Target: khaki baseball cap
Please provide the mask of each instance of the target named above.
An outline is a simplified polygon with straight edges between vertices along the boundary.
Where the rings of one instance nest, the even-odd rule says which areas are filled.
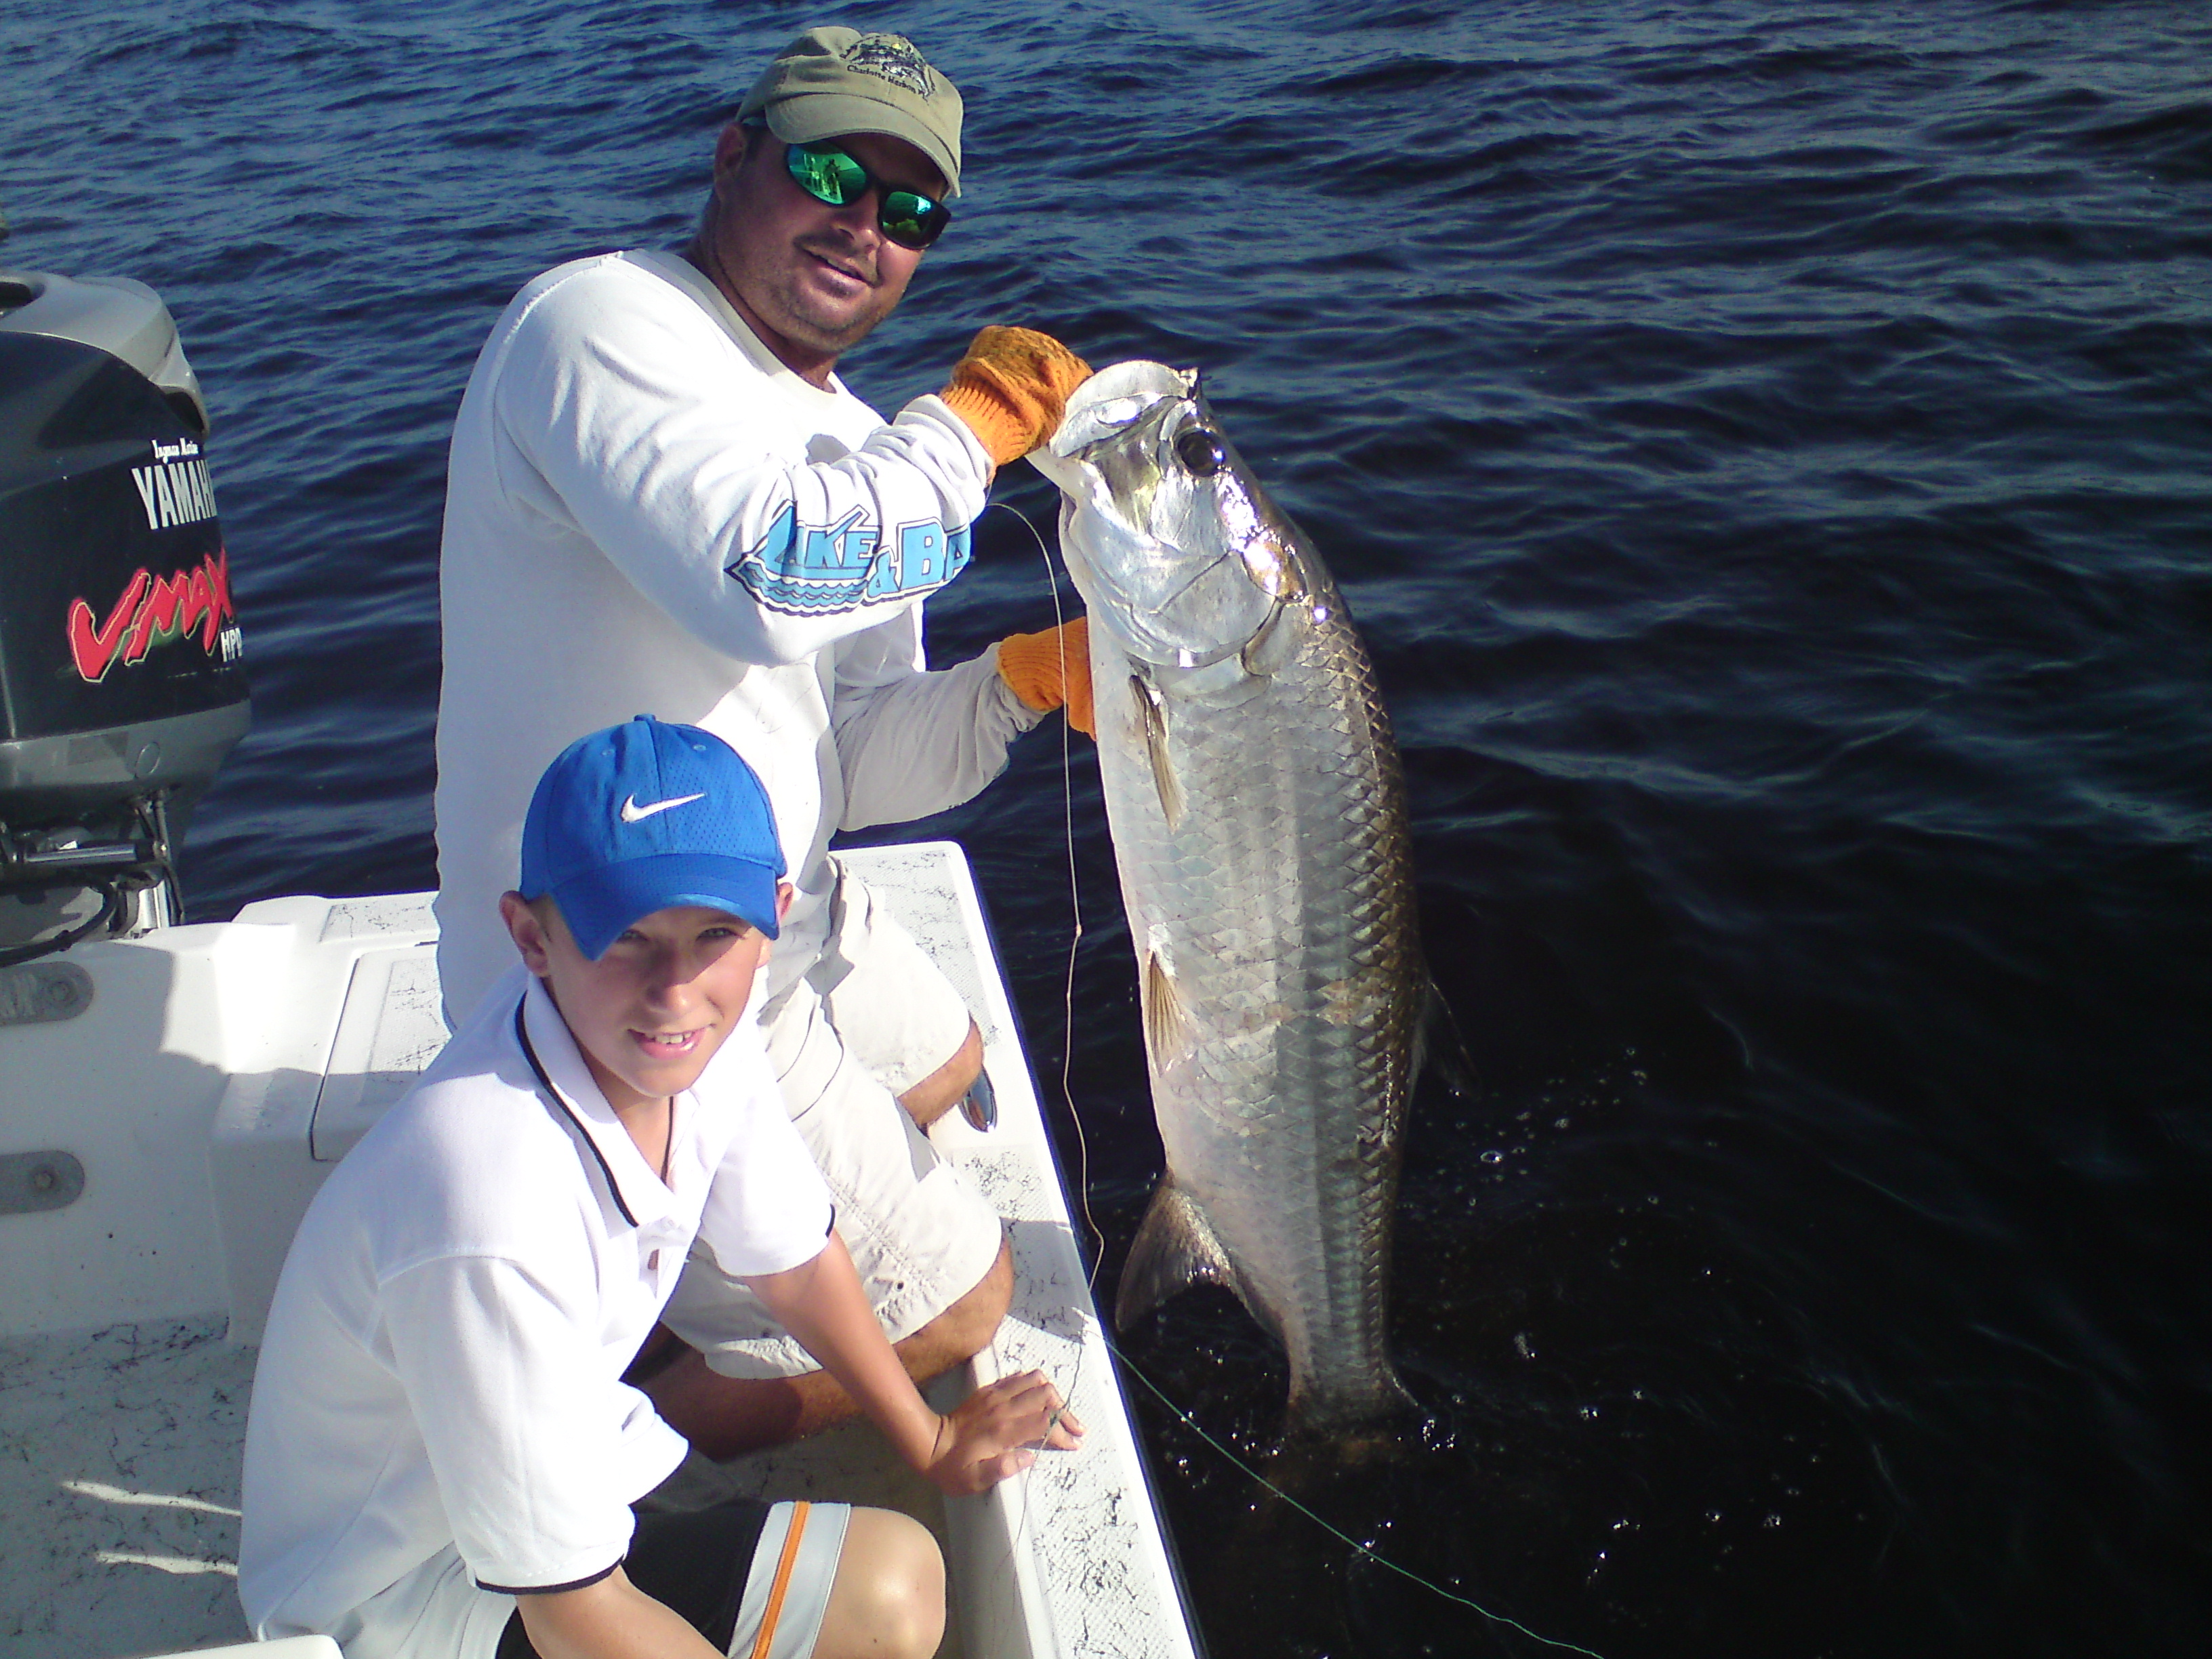
[[[739,121],[762,117],[775,137],[787,143],[808,143],[858,132],[881,133],[905,141],[921,151],[944,175],[951,195],[959,195],[962,100],[957,89],[902,36],[826,25],[809,29],[779,52],[747,94],[738,112]]]

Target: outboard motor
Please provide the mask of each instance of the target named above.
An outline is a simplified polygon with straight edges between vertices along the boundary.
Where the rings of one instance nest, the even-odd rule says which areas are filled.
[[[167,307],[148,286],[124,277],[84,278],[0,269],[0,966],[60,949],[86,937],[134,933],[177,919],[173,852],[191,805],[249,724],[240,631],[204,447],[209,420]]]

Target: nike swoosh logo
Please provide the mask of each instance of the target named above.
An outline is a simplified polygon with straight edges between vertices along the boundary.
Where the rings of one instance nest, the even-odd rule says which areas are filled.
[[[635,823],[654,815],[704,798],[702,793],[665,799],[641,806],[635,802],[634,794],[626,799],[620,809],[619,816],[624,823]]]

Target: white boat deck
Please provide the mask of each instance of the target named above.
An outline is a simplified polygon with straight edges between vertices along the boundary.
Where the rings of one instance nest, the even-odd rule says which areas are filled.
[[[0,1212],[0,1650],[22,1659],[112,1659],[207,1648],[246,1639],[235,1595],[239,1465],[257,1336],[285,1243],[319,1181],[442,1042],[428,894],[360,900],[283,899],[248,907],[234,923],[166,929],[0,974],[0,1155],[67,1153],[82,1165],[83,1193],[67,1205]],[[1135,1440],[1081,1269],[1034,1088],[964,857],[949,842],[844,854],[963,991],[982,1030],[1002,1121],[988,1136],[952,1120],[934,1133],[1009,1220],[1018,1268],[1014,1305],[994,1346],[945,1388],[954,1398],[981,1380],[1035,1366],[1055,1378],[1090,1431],[1080,1452],[1050,1455],[984,1498],[947,1501],[896,1463],[865,1424],[726,1466],[687,1465],[682,1491],[702,1502],[729,1491],[893,1504],[927,1520],[946,1546],[955,1603],[945,1653],[975,1659],[1189,1659],[1194,1650]]]

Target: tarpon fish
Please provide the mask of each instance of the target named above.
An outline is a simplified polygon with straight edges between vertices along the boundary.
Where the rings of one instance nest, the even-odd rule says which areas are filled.
[[[1167,1165],[1122,1271],[1115,1317],[1122,1328],[1194,1281],[1227,1285],[1288,1352],[1292,1424],[1313,1431],[1376,1419],[1407,1401],[1385,1346],[1391,1231],[1416,1033],[1428,982],[1417,942],[1404,786],[1390,726],[1367,655],[1332,580],[1308,540],[1272,505],[1212,418],[1192,372],[1131,361],[1100,373],[1074,393],[1055,441],[1031,459],[1062,489],[1061,551],[1090,615],[1091,665],[1104,795],[1138,968],[1152,1090]]]

